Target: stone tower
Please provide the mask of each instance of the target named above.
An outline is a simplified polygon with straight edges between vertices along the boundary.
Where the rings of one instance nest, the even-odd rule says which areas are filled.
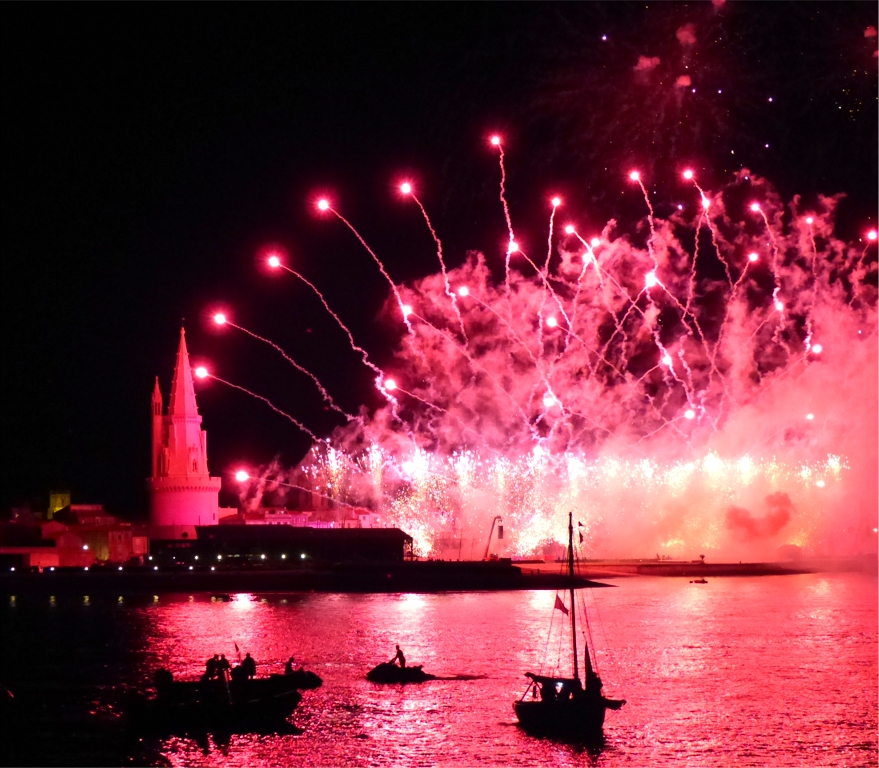
[[[222,478],[210,476],[207,463],[206,434],[201,428],[201,418],[197,410],[193,381],[185,339],[185,333],[182,328],[167,416],[162,414],[163,407],[162,396],[157,377],[152,396],[152,475],[147,482],[150,495],[150,537],[162,540],[195,538],[195,525],[217,525],[218,511],[218,496]]]

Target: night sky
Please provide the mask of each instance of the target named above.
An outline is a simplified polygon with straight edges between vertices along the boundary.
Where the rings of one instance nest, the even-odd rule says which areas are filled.
[[[380,404],[369,374],[314,296],[289,275],[268,275],[259,258],[272,245],[284,250],[291,265],[315,283],[379,364],[391,358],[399,329],[382,313],[389,288],[373,262],[340,221],[314,213],[316,196],[325,192],[363,234],[398,283],[437,272],[435,246],[415,205],[400,200],[395,183],[412,179],[443,241],[448,266],[459,265],[469,249],[482,250],[501,266],[506,229],[498,196],[499,164],[486,139],[496,130],[505,137],[511,211],[518,230],[545,242],[547,196],[560,190],[571,216],[592,226],[642,212],[623,175],[637,164],[657,204],[676,199],[680,168],[693,164],[708,189],[744,166],[772,181],[784,197],[847,193],[837,216],[839,236],[856,241],[877,218],[876,2],[774,3],[438,4],[6,5],[2,32],[3,134],[3,506],[47,503],[49,489],[68,488],[78,503],[103,503],[124,517],[145,518],[150,432],[150,393],[157,374],[167,401],[181,321],[185,323],[192,362],[208,361],[218,376],[260,393],[324,436],[342,422],[323,405],[314,385],[266,346],[233,329],[215,330],[209,314],[221,307],[233,321],[276,342],[317,375],[346,411]],[[300,431],[256,400],[213,381],[197,387],[212,474],[225,474],[239,462],[298,461],[310,444]],[[696,91],[674,85],[683,73]]]

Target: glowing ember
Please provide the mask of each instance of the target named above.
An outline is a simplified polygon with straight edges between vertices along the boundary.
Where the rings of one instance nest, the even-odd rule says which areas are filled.
[[[219,325],[225,324],[227,320],[225,315],[222,313],[216,313],[213,317],[214,322]]]
[[[551,328],[555,328],[558,324],[558,320],[553,316],[551,316],[546,319],[546,325]]]
[[[570,235],[575,233],[575,227],[572,225],[566,225],[564,229],[565,233]]]
[[[877,239],[877,232],[876,230],[872,230],[868,232],[867,236],[870,241],[876,241]]]
[[[753,252],[748,255],[748,258],[750,262],[754,262],[758,261],[759,257],[757,253]]]
[[[687,409],[684,414],[685,418],[689,420],[690,420],[694,419],[696,414],[694,410],[690,409]]]
[[[557,196],[556,196],[551,199],[551,203],[553,207],[558,207],[562,202],[561,198]]]
[[[750,205],[750,210],[754,212],[759,212],[761,209],[760,203],[755,202]]]
[[[501,137],[496,135],[491,137],[490,142],[491,144],[495,146],[499,146],[501,142]]]
[[[652,288],[658,284],[658,280],[656,274],[653,272],[648,272],[645,276],[645,288]]]
[[[694,172],[688,169],[683,172],[683,175],[684,179],[688,180],[692,180],[694,176]]]
[[[640,180],[640,173],[637,171],[632,171],[629,175],[630,180],[635,181],[637,181],[636,182]]]
[[[514,253],[519,251],[519,246],[516,242],[511,240],[508,246],[508,250],[510,253]]]
[[[250,479],[250,475],[244,470],[240,470],[235,473],[235,479],[240,482],[244,482]]]
[[[320,199],[317,204],[318,209],[322,211],[328,210],[330,206],[328,200],[324,199]]]
[[[815,344],[811,346],[811,351],[816,354],[821,354],[823,350],[823,346],[820,344]]]
[[[206,378],[209,374],[207,368],[203,366],[198,366],[200,367],[195,368],[194,372],[197,378]]]
[[[384,383],[385,388],[390,391],[397,389],[397,385],[394,379],[387,379]]]
[[[400,191],[404,194],[409,194],[412,192],[412,188],[411,183],[405,182],[400,185]]]
[[[459,296],[464,297],[468,296],[469,294],[469,290],[467,286],[460,286],[457,292]]]
[[[268,263],[270,267],[275,268],[279,268],[281,263],[278,256],[273,255],[268,258]]]

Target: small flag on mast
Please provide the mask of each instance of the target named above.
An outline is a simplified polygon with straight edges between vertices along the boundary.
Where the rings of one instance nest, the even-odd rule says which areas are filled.
[[[568,615],[569,611],[561,600],[559,596],[556,594],[554,609],[557,609],[561,611],[566,615]]]

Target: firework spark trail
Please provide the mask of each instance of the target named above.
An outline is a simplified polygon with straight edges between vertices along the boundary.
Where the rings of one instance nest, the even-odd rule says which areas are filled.
[[[410,334],[412,333],[412,328],[404,308],[405,306],[400,295],[397,287],[387,272],[383,264],[361,235],[347,219],[331,206],[325,207],[345,224],[371,256],[378,266],[382,274],[389,284],[396,298],[401,314]]]
[[[515,243],[515,239],[508,205],[505,194],[506,174],[504,160],[505,156],[501,140],[499,136],[494,136],[491,140],[492,145],[497,147],[499,151],[500,183],[500,200],[502,204],[509,235],[509,244]],[[512,252],[509,246],[506,253],[505,272],[505,287],[507,295],[509,295],[510,254]]]
[[[711,235],[712,242],[717,257],[724,267],[729,285],[732,287],[733,283],[728,261],[724,257],[717,238],[717,232],[711,220],[710,214],[711,200],[706,194],[690,171],[684,173],[685,178],[689,178],[700,193],[702,212],[709,228]],[[698,247],[698,229],[697,231],[697,249]],[[694,257],[694,268],[695,266],[695,255]]]
[[[281,347],[270,340],[234,323],[224,316],[218,315],[214,320],[219,324],[225,324],[237,329],[270,346],[280,353],[284,358],[288,362],[301,372],[311,378],[320,392],[325,402],[334,410],[346,418],[347,421],[353,421],[356,417],[347,413],[335,404],[332,398],[316,376],[298,363],[284,351]],[[222,320],[215,319],[222,316]]]
[[[346,334],[353,350],[361,354],[363,364],[379,376],[384,376],[383,371],[371,362],[368,357],[367,351],[356,344],[352,333],[335,312],[331,308],[323,295],[318,288],[302,275],[288,266],[279,263],[278,266],[292,274],[310,287],[320,300],[326,310],[339,326]]]
[[[818,284],[818,279],[815,271],[817,254],[817,250],[813,228],[813,217],[809,216],[804,220],[808,227],[810,243],[812,248],[809,260],[811,279],[811,286],[812,300],[808,305],[805,322],[806,322],[806,330],[805,347],[807,351],[811,348],[811,342],[813,334],[813,309],[817,300]]]
[[[524,426],[530,430],[535,441],[538,436],[530,422],[527,415],[521,408],[519,404],[495,378],[489,371],[472,356],[468,350],[460,346],[449,334],[430,323],[425,319],[419,316],[419,319],[430,327],[443,338],[458,352],[466,359],[474,371],[481,372],[493,386],[497,390],[502,393],[517,410],[522,419]],[[466,291],[462,296],[471,296],[470,292]]]
[[[500,451],[490,447],[479,431],[465,424],[454,414],[447,409],[440,406],[435,403],[423,398],[416,394],[403,388],[395,381],[394,391],[398,391],[410,397],[426,406],[446,415],[458,424],[463,431],[471,433],[480,439],[483,448],[489,452],[500,455]]]
[[[650,201],[648,193],[639,172],[634,171],[630,173],[629,178],[638,184],[642,192],[648,211],[648,218],[650,233],[647,243],[648,252],[653,262],[654,272],[659,266],[653,248],[653,244],[656,238],[656,234],[654,218],[654,210]]]
[[[779,252],[778,244],[766,213],[758,203],[753,203],[750,207],[751,212],[758,212],[762,218],[770,241],[772,257],[771,262],[771,269],[775,286],[772,295],[774,305],[779,314],[779,319],[773,335],[773,341],[784,349],[789,357],[792,353],[790,347],[784,339],[783,335],[786,325],[783,302],[777,297],[783,286],[779,272],[778,257]]]
[[[291,415],[282,410],[276,406],[267,398],[253,392],[241,386],[225,380],[213,374],[207,373],[205,377],[213,379],[232,388],[236,389],[264,402],[273,410],[290,421],[302,431],[308,435],[315,443],[328,443],[328,441],[319,437]]]
[[[462,316],[457,303],[457,297],[451,288],[449,281],[445,262],[442,251],[442,244],[430,220],[425,208],[414,192],[410,189],[409,194],[418,206],[437,247],[437,255],[440,265],[444,283],[445,291],[450,300],[459,325],[465,346],[468,344],[468,340]]]
[[[562,303],[557,294],[549,282],[548,278],[530,257],[529,257],[520,248],[515,251],[520,254],[536,272],[544,287],[544,290],[548,290],[552,296],[560,312],[563,316],[570,327],[570,321]]]

